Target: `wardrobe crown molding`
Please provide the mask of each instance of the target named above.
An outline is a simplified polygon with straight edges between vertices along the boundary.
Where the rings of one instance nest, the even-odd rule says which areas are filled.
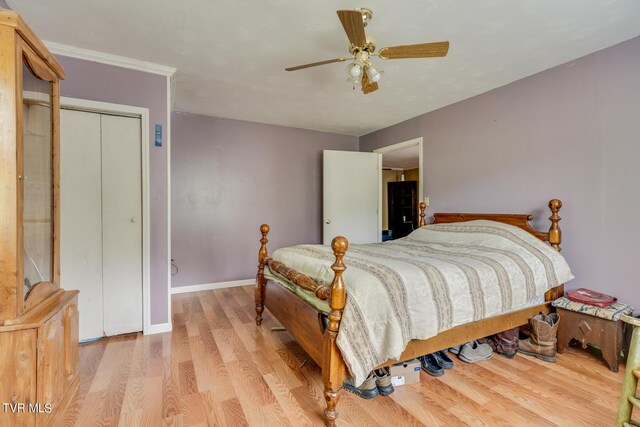
[[[176,68],[168,66],[107,53],[67,45],[55,42],[48,41],[44,41],[45,46],[54,54],[115,66],[161,75],[169,77],[173,77],[177,70]]]

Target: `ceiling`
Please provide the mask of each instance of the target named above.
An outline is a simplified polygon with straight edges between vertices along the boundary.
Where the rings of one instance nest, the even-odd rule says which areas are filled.
[[[419,145],[405,148],[382,154],[382,163],[383,167],[395,168],[410,169],[419,168],[419,159],[420,155],[419,150]]]
[[[41,37],[46,40],[176,67],[174,110],[359,136],[459,101],[640,35],[640,0],[539,0],[535,1],[493,0],[361,0],[255,0],[250,2],[235,0],[65,0],[49,1],[7,0],[11,7],[20,13]],[[374,64],[384,70],[379,91],[366,95],[352,89],[346,81],[346,64],[340,63],[289,73],[283,67],[346,56],[348,43],[335,10],[360,7],[372,8],[374,15],[366,33],[375,36],[378,47],[447,40],[451,43],[448,57],[434,59],[374,60]]]

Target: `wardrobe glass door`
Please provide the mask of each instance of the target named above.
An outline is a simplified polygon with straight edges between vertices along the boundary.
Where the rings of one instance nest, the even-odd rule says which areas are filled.
[[[20,178],[23,184],[23,210],[24,292],[23,296],[25,300],[33,288],[39,283],[52,281],[53,263],[53,179],[52,162],[53,158],[52,147],[52,84],[36,76],[25,57],[22,68],[23,95],[22,118],[23,127],[22,144],[22,173]]]

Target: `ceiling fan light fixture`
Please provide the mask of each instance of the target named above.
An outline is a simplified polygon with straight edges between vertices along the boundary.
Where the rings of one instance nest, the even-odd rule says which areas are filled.
[[[361,76],[362,72],[362,68],[361,65],[356,62],[349,64],[348,69],[349,74],[350,76],[355,78]]]
[[[381,74],[370,64],[365,67],[365,71],[367,75],[368,80],[373,83],[375,83],[379,81],[381,77]]]

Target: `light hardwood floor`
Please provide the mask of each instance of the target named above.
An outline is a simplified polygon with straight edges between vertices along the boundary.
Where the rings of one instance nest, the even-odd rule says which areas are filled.
[[[278,325],[266,310],[262,328],[254,325],[253,287],[244,287],[173,295],[173,332],[154,336],[132,335],[107,339],[80,346],[80,388],[59,424],[66,426],[160,426],[164,425],[291,426],[321,425],[322,387],[319,368],[286,332],[272,332],[271,327]],[[393,395],[366,401],[344,391],[339,406],[339,426],[453,426],[457,425],[520,426],[613,426],[624,372],[611,373],[599,358],[586,351],[571,349],[553,365],[522,355],[510,360],[495,356],[490,360],[476,364],[466,364],[456,360],[456,366],[442,377],[434,378],[423,373],[420,384],[398,387]]]

